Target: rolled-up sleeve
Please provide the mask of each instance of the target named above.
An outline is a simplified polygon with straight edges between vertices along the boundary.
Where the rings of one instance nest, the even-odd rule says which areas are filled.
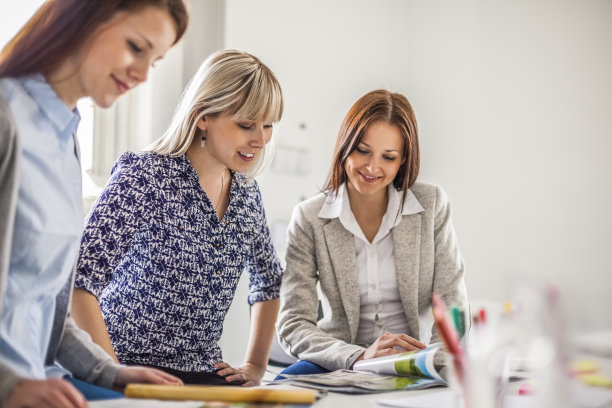
[[[282,268],[274,247],[267,221],[259,189],[257,187],[254,192],[256,205],[254,216],[256,223],[255,234],[252,245],[252,259],[248,266],[249,278],[249,289],[248,304],[259,302],[279,298],[282,275]]]
[[[93,206],[88,216],[81,241],[75,286],[88,291],[98,298],[112,279],[113,271],[129,249],[134,237],[140,226],[152,212],[152,194],[148,173],[144,171],[142,159],[133,153],[129,152],[121,156],[113,168],[111,177],[104,190]]]

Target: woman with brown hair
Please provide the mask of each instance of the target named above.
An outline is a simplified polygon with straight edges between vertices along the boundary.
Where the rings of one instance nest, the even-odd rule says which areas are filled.
[[[79,98],[90,97],[97,106],[108,107],[122,94],[146,80],[149,67],[183,36],[189,18],[183,0],[108,0],[104,1],[48,0],[0,53],[0,211],[3,215],[0,224],[0,387],[0,405],[4,407],[83,407],[87,405],[81,389],[87,398],[117,396],[109,388],[121,389],[129,382],[143,382],[181,384],[180,380],[161,371],[148,368],[119,366],[82,331],[78,329],[68,312],[83,221],[80,160],[76,132],[80,118],[76,105]],[[62,379],[48,377],[48,370],[56,361],[72,375]]]
[[[329,177],[324,192],[298,205],[294,210],[288,233],[287,263],[281,286],[281,308],[277,327],[281,345],[299,360],[280,374],[304,374],[351,368],[356,361],[424,348],[427,343],[440,340],[431,315],[431,293],[438,293],[449,304],[466,305],[467,301],[464,279],[464,266],[450,218],[450,205],[441,187],[416,181],[420,160],[416,118],[408,101],[403,95],[377,89],[364,95],[351,107],[340,128]],[[323,317],[318,319],[318,301],[322,305]]]

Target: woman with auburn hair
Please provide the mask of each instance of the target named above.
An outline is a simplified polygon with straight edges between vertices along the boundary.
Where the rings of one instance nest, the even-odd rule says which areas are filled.
[[[324,192],[299,204],[294,210],[288,233],[287,263],[282,282],[278,332],[281,345],[299,360],[279,374],[308,374],[351,368],[356,361],[424,348],[427,343],[440,340],[431,313],[432,292],[438,293],[447,303],[465,306],[467,301],[464,279],[464,266],[450,218],[450,205],[441,187],[417,181],[420,159],[416,119],[408,101],[403,95],[378,89],[364,95],[351,107],[340,128],[330,172]],[[323,317],[318,321],[318,301],[322,304]],[[321,298],[316,293],[320,284]]]
[[[109,388],[121,389],[130,382],[147,382],[163,384],[182,384],[178,378],[150,368],[120,366],[75,325],[68,312],[83,217],[80,159],[76,133],[80,118],[76,105],[80,98],[89,97],[99,106],[108,107],[122,94],[146,80],[150,65],[163,56],[182,36],[189,20],[183,0],[108,0],[104,1],[48,0],[43,5],[0,53],[0,214],[0,307],[0,404],[4,407],[83,407],[87,405],[86,398],[122,396]],[[63,378],[53,378],[47,370],[57,362],[71,374]]]
[[[259,169],[276,123],[280,121],[283,109],[282,89],[272,71],[256,57],[238,50],[224,50],[211,55],[201,66],[186,88],[170,125],[164,135],[144,152],[123,154],[115,164],[110,180],[89,214],[82,240],[72,311],[77,323],[90,333],[93,339],[119,362],[157,367],[177,376],[187,383],[257,385],[264,375],[278,310],[281,268],[272,243],[259,188],[253,177]],[[244,365],[235,369],[223,361],[219,343],[225,318],[240,278],[245,269],[249,274],[249,303],[251,307],[251,334]]]

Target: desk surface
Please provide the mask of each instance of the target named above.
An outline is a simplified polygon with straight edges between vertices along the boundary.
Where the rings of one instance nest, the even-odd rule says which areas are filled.
[[[311,408],[370,408],[375,407],[374,401],[378,399],[389,399],[405,397],[421,393],[440,392],[441,388],[432,390],[404,391],[398,391],[383,393],[371,394],[351,395],[335,393],[329,393],[312,405]],[[194,402],[184,401],[180,402],[172,401],[144,400],[124,398],[126,399],[120,399],[100,401],[94,401],[89,403],[89,408],[190,408],[198,408],[202,406],[202,402]],[[291,388],[286,386],[282,388]]]
[[[334,393],[330,392],[313,404],[311,408],[372,408],[377,407],[374,401],[384,399],[398,399],[427,394],[444,392],[447,388],[439,387],[432,389],[388,392],[384,393],[352,395]],[[90,402],[89,407],[94,408],[200,408],[203,402],[142,400],[125,398],[112,400]],[[596,408],[612,408],[612,390],[600,388],[589,388],[581,386],[580,391],[582,395],[578,397],[580,402],[571,404],[570,406]],[[597,361],[601,368],[602,373],[612,376],[612,358],[604,358],[598,357]],[[513,382],[508,384],[505,394],[516,396],[522,382]],[[526,397],[525,404],[514,404],[511,406],[528,407],[533,406]],[[284,384],[272,386],[285,389],[296,388],[289,385]],[[601,394],[596,399],[593,394]],[[572,387],[577,388],[575,383]],[[602,404],[601,401],[608,401]]]
[[[436,388],[424,390],[396,391],[383,393],[352,395],[336,393],[328,393],[311,406],[313,408],[372,408],[376,406],[375,401],[381,399],[397,399],[430,393],[443,392],[447,388]],[[145,400],[127,399],[120,399],[101,401],[95,401],[88,403],[91,408],[172,408],[198,408],[202,406],[202,402],[192,401],[183,401],[181,402],[171,401]],[[514,387],[512,392],[516,393],[519,385],[510,385]],[[285,389],[293,387],[286,385],[277,387]]]

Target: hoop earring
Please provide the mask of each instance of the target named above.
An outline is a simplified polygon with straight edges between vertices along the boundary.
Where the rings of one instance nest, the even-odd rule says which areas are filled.
[[[207,132],[206,130],[202,130],[201,142],[201,146],[202,148],[206,148],[206,144]]]

